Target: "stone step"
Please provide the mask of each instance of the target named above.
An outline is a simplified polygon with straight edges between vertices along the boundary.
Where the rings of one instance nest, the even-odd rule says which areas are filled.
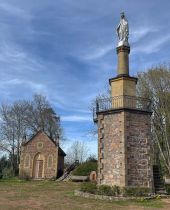
[[[155,189],[164,189],[166,188],[162,185],[158,185],[160,186],[155,186]]]
[[[154,176],[162,176],[162,173],[161,175],[158,171],[158,173],[153,173]]]
[[[154,184],[156,185],[160,184],[164,184],[164,181],[159,180],[155,181],[154,179]]]
[[[160,181],[165,181],[161,178],[154,178],[154,180],[155,182]]]
[[[161,190],[156,190],[156,194],[162,194],[166,195],[167,193],[165,189],[159,189]]]
[[[164,186],[164,183],[160,182],[158,183],[154,183],[155,186]]]
[[[156,173],[152,174],[156,177],[158,176],[162,176],[162,174],[158,173],[154,174]]]
[[[154,183],[157,184],[159,183],[164,184],[164,181],[162,180],[154,180]]]

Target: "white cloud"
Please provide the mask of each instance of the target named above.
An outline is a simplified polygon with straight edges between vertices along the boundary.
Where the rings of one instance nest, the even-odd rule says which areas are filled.
[[[115,48],[113,47],[112,43],[108,44],[110,45],[103,46],[91,47],[86,49],[87,51],[83,53],[80,53],[80,57],[85,60],[93,60],[98,59],[103,57],[107,54],[112,50]]]
[[[26,58],[26,54],[20,49],[19,48],[19,47],[9,42],[10,41],[6,42],[2,41],[0,44],[1,44],[0,47],[0,61],[6,62],[17,61],[21,61],[21,60]]]
[[[138,27],[130,29],[130,38],[132,41],[133,42],[137,42],[145,36],[150,33],[157,32],[159,30],[158,27],[148,26],[141,26],[139,27]]]
[[[34,92],[42,93],[46,93],[47,92],[46,87],[46,86],[42,84],[37,82],[38,81],[33,82],[35,81],[31,81],[15,78],[14,79],[6,80],[2,80],[0,86],[1,87],[4,89],[8,90],[8,87],[10,91],[12,89],[10,88],[14,88],[9,86],[15,86],[16,88],[16,85],[20,85],[21,87],[25,87],[29,88]]]
[[[9,66],[9,68],[15,69],[15,71],[21,72],[24,70],[34,71],[36,72],[44,68],[43,64],[34,56],[29,53],[18,45],[13,43],[8,40],[9,41],[4,41],[0,42],[0,64],[2,67],[3,63]]]
[[[39,83],[36,81],[32,82],[34,81],[24,81],[23,84],[25,84],[33,90],[34,92],[39,93],[43,93],[41,94],[45,93],[43,94],[47,93],[47,91],[46,86],[40,83]]]
[[[23,81],[22,81],[17,78],[13,79],[7,80],[2,80],[1,83],[1,85],[4,85],[2,86],[7,85],[5,86],[14,85],[18,85],[23,84]]]
[[[10,4],[2,3],[0,3],[0,9],[3,10],[9,14],[15,16],[29,20],[33,17],[28,13],[29,12],[18,7],[14,6]]]
[[[140,52],[144,53],[149,54],[159,51],[161,48],[161,46],[170,40],[170,35],[168,34],[169,35],[162,36],[156,39],[151,40],[153,41],[148,42],[144,45],[139,45],[133,48],[133,53],[135,53],[135,54]]]
[[[92,121],[92,117],[88,116],[83,116],[75,115],[72,115],[68,116],[61,116],[61,120],[63,121],[72,122],[77,122],[88,121]]]

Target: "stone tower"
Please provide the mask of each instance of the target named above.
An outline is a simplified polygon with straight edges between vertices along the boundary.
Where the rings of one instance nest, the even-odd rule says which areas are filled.
[[[112,186],[116,185],[121,187],[128,186],[149,187],[147,188],[153,189],[152,155],[151,146],[151,118],[150,101],[147,99],[136,97],[136,90],[137,78],[129,76],[129,62],[130,46],[128,42],[128,23],[123,12],[122,12],[120,24],[118,26],[117,30],[119,41],[117,48],[118,62],[117,76],[109,80],[111,88],[111,94],[110,98],[97,100],[96,105],[96,116],[95,120],[98,125],[98,184],[103,184]]]

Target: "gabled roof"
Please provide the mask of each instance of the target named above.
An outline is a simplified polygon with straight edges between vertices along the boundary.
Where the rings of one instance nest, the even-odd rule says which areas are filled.
[[[59,146],[58,143],[55,141],[50,137],[42,130],[40,130],[35,134],[27,141],[22,143],[22,146],[25,146],[29,143],[38,135],[42,133],[46,135],[54,144],[56,147]],[[66,156],[66,153],[59,147],[59,148],[58,152],[59,156]]]
[[[57,142],[56,142],[46,134],[43,130],[39,130],[36,134],[33,135],[30,139],[25,142],[22,143],[22,146],[24,146],[31,142],[35,137],[41,133],[45,134],[55,145],[56,146],[58,146]]]

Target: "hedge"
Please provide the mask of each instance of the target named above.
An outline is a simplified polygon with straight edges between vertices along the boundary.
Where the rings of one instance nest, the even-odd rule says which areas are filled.
[[[115,186],[102,185],[98,186],[94,183],[86,182],[88,183],[83,183],[81,186],[81,191],[93,194],[103,195],[110,196],[121,196],[119,195],[126,197],[140,197],[147,196],[151,193],[151,189],[150,188],[142,187],[126,187],[120,188],[120,187],[115,185]]]
[[[78,166],[72,173],[73,175],[80,176],[86,176],[91,175],[89,174],[93,171],[97,171],[97,162],[92,161],[88,161],[88,162],[83,163]]]

